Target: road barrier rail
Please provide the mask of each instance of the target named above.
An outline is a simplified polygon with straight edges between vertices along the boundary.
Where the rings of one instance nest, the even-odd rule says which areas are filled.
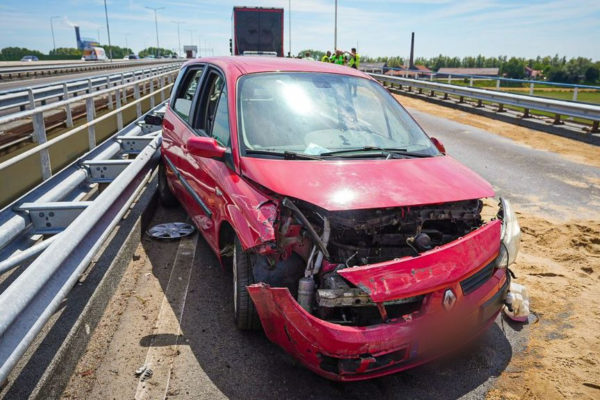
[[[566,116],[588,120],[592,122],[592,132],[598,132],[600,117],[600,105],[553,99],[483,89],[471,87],[465,87],[430,81],[397,77],[380,74],[369,74],[385,86],[401,89],[405,86],[410,93],[414,89],[421,91],[429,91],[430,96],[434,96],[436,92],[443,94],[445,100],[450,95],[458,97],[460,102],[464,102],[465,97],[477,100],[477,106],[483,107],[483,101],[498,105],[498,112],[504,111],[504,106],[518,107],[524,109],[523,118],[529,118],[531,110],[541,111],[554,114],[554,124],[561,124],[561,116]]]
[[[16,66],[0,67],[0,81],[28,78],[43,76],[98,70],[122,68],[129,66],[159,64],[173,62],[173,58],[149,61],[145,60],[127,61],[101,62],[82,62],[70,64],[36,65]]]
[[[49,101],[57,101],[64,100],[83,93],[90,93],[94,90],[98,90],[110,88],[111,86],[122,85],[131,81],[160,73],[178,69],[183,62],[179,61],[152,67],[146,66],[137,70],[69,80],[2,91],[0,91],[0,111],[18,107],[22,111],[28,108],[35,108],[39,102],[43,106]]]

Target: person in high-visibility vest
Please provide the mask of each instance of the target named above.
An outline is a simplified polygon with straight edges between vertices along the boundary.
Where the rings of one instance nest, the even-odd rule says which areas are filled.
[[[335,54],[330,57],[330,62],[333,63],[340,65],[344,65],[344,56],[342,51],[340,50],[336,50]]]
[[[322,59],[320,60],[323,62],[329,63],[330,62],[331,52],[332,51],[327,51],[326,55],[323,55]]]
[[[360,63],[360,55],[356,52],[356,48],[352,48],[350,53],[350,59],[348,63],[348,66],[355,69],[359,69]]]

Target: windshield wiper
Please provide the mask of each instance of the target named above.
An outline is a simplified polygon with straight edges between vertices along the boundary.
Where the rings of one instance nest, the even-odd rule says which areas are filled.
[[[407,151],[407,149],[395,148],[385,148],[373,146],[365,146],[360,148],[353,148],[321,153],[320,156],[329,156],[342,155],[348,153],[357,153],[371,151],[379,151],[385,155],[390,154],[411,157],[430,157],[430,155],[421,153]],[[365,155],[346,155],[346,157],[361,157]]]
[[[307,160],[320,160],[321,158],[320,156],[301,153],[293,152],[289,151],[279,152],[264,150],[260,150],[246,149],[245,152],[246,155],[265,155],[279,157],[288,160],[302,159]]]

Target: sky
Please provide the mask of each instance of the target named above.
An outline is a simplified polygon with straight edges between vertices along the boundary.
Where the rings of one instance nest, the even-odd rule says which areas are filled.
[[[338,0],[338,47],[347,50],[355,46],[362,55],[409,57],[411,32],[415,32],[415,56],[430,57],[440,54],[460,57],[477,55],[531,57],[559,54],[568,58],[580,56],[600,61],[600,0],[380,0]],[[107,0],[111,43],[123,47],[127,45],[136,52],[146,47],[156,45],[154,12],[144,7],[165,7],[158,11],[159,46],[174,50],[178,48],[178,20],[182,45],[194,44],[204,49],[203,54],[225,55],[229,52],[232,6],[281,7],[285,9],[285,53],[288,49],[288,0],[162,0]],[[80,25],[83,37],[100,38],[100,43],[108,43],[103,0],[0,0],[0,48],[11,46],[25,47],[47,52],[53,47],[50,20],[53,16],[56,47],[76,47],[73,25]],[[326,50],[334,47],[334,0],[291,0],[291,53],[308,48]]]

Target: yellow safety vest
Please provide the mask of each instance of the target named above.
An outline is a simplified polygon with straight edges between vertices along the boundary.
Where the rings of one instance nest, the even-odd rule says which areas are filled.
[[[325,54],[325,56],[324,54],[321,60],[323,62],[328,62],[326,63],[330,62],[330,58]]]
[[[349,65],[352,68],[358,69],[360,64],[360,56],[357,52],[354,56],[351,55],[348,66]]]

